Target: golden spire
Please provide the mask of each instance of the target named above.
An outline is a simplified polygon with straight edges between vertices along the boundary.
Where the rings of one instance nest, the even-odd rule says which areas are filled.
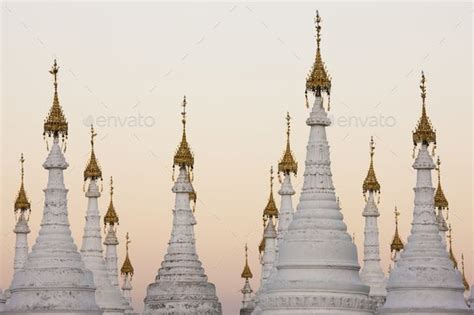
[[[248,264],[248,247],[246,243],[245,245],[245,265],[243,270],[241,274],[241,277],[246,279],[247,280],[253,277],[253,275]]]
[[[113,189],[114,191],[113,183],[113,179],[114,178],[110,177],[110,201],[108,209],[104,218],[104,225],[111,224],[109,225],[114,226],[116,223],[118,226],[119,222],[119,218],[115,210],[113,202]]]
[[[297,172],[297,163],[294,158],[290,146],[290,120],[291,118],[288,111],[286,116],[287,124],[287,139],[286,148],[284,152],[283,156],[278,165],[278,172],[280,173],[288,174],[292,171],[296,176]]]
[[[461,256],[462,262],[461,260],[462,266],[462,271],[463,283],[466,291],[467,291],[471,288],[470,287],[465,275],[464,256],[463,253]]]
[[[68,132],[68,124],[66,120],[61,107],[59,103],[57,87],[58,86],[57,79],[57,75],[59,68],[57,64],[55,59],[52,69],[49,72],[53,75],[54,79],[54,93],[53,104],[50,110],[47,118],[45,119],[43,136],[52,136],[55,138],[60,135],[64,138],[67,138]]]
[[[448,228],[449,233],[447,236],[447,237],[449,241],[449,257],[453,264],[455,269],[458,269],[458,264],[453,252],[452,245],[452,228],[450,223],[449,225],[449,230]]]
[[[123,264],[121,268],[121,275],[133,277],[134,273],[134,269],[131,263],[129,256],[129,245],[131,242],[129,239],[129,234],[127,231],[126,236],[126,256]]]
[[[368,172],[366,177],[363,183],[363,190],[364,196],[367,191],[372,192],[380,192],[380,185],[378,181],[377,180],[374,169],[373,162],[374,151],[375,149],[373,137],[372,136],[369,144],[370,150],[370,163]]]
[[[186,101],[186,97],[184,96],[182,104],[183,110],[181,114],[182,118],[183,129],[181,142],[175,154],[173,168],[176,166],[181,167],[187,167],[192,170],[194,163],[194,157],[189,147],[186,137],[186,107],[187,103]]]
[[[404,249],[404,245],[400,237],[398,227],[398,217],[400,216],[400,212],[397,209],[397,207],[395,207],[395,212],[394,210],[395,217],[395,221],[396,225],[395,230],[395,234],[391,244],[391,252],[396,251],[398,252]]]
[[[425,81],[426,83],[424,72],[422,72],[421,84],[420,85],[422,101],[422,114],[418,122],[416,129],[413,133],[413,140],[415,147],[419,143],[426,145],[433,143],[436,145],[436,133],[433,129],[432,125],[428,116],[426,112],[426,88]]]
[[[89,160],[85,170],[84,171],[84,182],[88,179],[94,180],[98,179],[102,179],[102,172],[95,155],[94,148],[94,138],[98,135],[94,131],[93,125],[91,125],[91,156]]]
[[[274,217],[278,219],[278,210],[275,203],[273,195],[273,178],[274,180],[273,171],[273,167],[272,165],[270,172],[270,194],[268,202],[263,212],[263,216],[265,220],[266,218],[270,219]]]
[[[23,154],[22,152],[20,160],[21,166],[21,183],[19,191],[16,199],[14,205],[14,209],[15,213],[18,211],[23,212],[31,209],[31,205],[29,201],[28,200],[24,187],[24,164],[25,160]]]
[[[321,37],[321,24],[321,18],[318,11],[316,11],[316,19],[315,17],[316,30],[317,48],[316,53],[315,60],[310,73],[307,78],[306,82],[306,86],[305,95],[309,91],[313,92],[317,96],[321,96],[322,92],[326,92],[330,96],[331,84],[331,79],[327,73],[324,62],[322,61],[320,45]]]
[[[438,184],[434,197],[434,206],[439,209],[443,209],[448,208],[448,202],[445,196],[441,186],[440,171],[440,164],[441,164],[439,156],[438,155],[437,164],[438,180]]]

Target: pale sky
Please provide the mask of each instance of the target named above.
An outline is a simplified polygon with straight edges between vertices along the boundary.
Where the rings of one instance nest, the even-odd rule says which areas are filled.
[[[19,186],[19,155],[25,153],[25,185],[32,204],[30,244],[34,244],[41,219],[47,175],[42,166],[47,154],[42,135],[42,125],[52,102],[52,81],[48,72],[54,58],[58,58],[60,101],[69,122],[69,138],[66,156],[70,166],[66,172],[71,227],[76,243],[80,247],[87,201],[82,190],[82,173],[89,155],[89,123],[94,122],[98,134],[96,152],[106,178],[113,174],[115,183],[115,206],[119,215],[120,265],[124,257],[124,238],[127,230],[131,237],[131,257],[135,270],[133,298],[136,310],[142,311],[146,286],[153,281],[164,255],[170,234],[174,196],[171,191],[172,159],[181,135],[180,104],[185,93],[188,100],[188,140],[195,154],[195,186],[199,198],[196,210],[196,232],[198,253],[211,282],[215,283],[225,314],[236,314],[240,306],[245,242],[249,243],[253,288],[257,290],[260,271],[257,248],[262,232],[261,214],[269,194],[268,171],[281,157],[285,142],[285,114],[288,109],[292,117],[292,148],[300,167],[298,177],[292,181],[297,191],[293,201],[296,208],[301,188],[305,151],[310,128],[304,124],[309,112],[303,103],[305,78],[313,62],[315,47],[313,18],[318,8],[322,17],[322,54],[333,83],[331,113],[336,123],[328,129],[334,181],[349,233],[355,233],[360,262],[363,258],[363,199],[361,186],[369,164],[368,141],[372,134],[376,142],[375,170],[382,187],[379,224],[383,269],[388,270],[389,246],[394,230],[393,208],[397,205],[401,213],[400,231],[403,239],[407,238],[412,218],[415,174],[412,168],[412,132],[420,115],[421,101],[418,85],[422,68],[427,76],[427,110],[438,136],[438,152],[442,160],[442,183],[449,202],[455,254],[459,260],[464,252],[468,279],[473,279],[472,208],[472,38],[471,27],[472,9],[470,3],[319,3],[130,3],[16,3],[2,2],[2,159],[0,288],[6,289],[11,282],[14,239],[13,203]],[[108,205],[108,182],[104,180],[104,195],[99,201],[103,215]]]

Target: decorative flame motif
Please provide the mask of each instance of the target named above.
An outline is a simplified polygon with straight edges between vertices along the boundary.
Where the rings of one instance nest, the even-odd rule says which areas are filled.
[[[21,164],[21,183],[19,191],[16,199],[14,205],[14,212],[17,213],[18,211],[23,212],[30,210],[31,212],[31,205],[27,197],[24,186],[24,164],[25,160],[22,152],[21,154],[20,162]]]
[[[452,228],[450,223],[449,226],[449,230],[448,228],[449,235],[448,233],[447,237],[449,241],[449,257],[452,262],[455,269],[458,269],[458,263],[454,255],[453,249],[452,246]]]
[[[113,179],[114,178],[110,177],[110,201],[108,209],[105,216],[104,217],[104,225],[110,224],[108,225],[114,226],[115,224],[119,225],[119,218],[114,207],[113,200],[113,189],[114,191],[113,183]]]
[[[248,264],[248,247],[246,243],[245,245],[245,265],[243,270],[241,274],[241,277],[246,279],[247,280],[253,277],[253,275]]]
[[[58,138],[60,134],[64,140],[68,135],[68,124],[66,120],[61,107],[59,103],[57,85],[58,87],[57,79],[57,75],[59,68],[57,64],[55,59],[52,69],[49,72],[53,75],[54,79],[54,93],[53,104],[50,110],[47,118],[45,119],[43,136]]]
[[[391,252],[395,252],[394,251],[398,252],[404,249],[404,245],[400,237],[398,229],[398,217],[400,216],[400,212],[397,209],[397,207],[395,207],[395,212],[394,210],[395,217],[395,221],[396,225],[395,230],[395,234],[391,244]]]
[[[465,273],[464,259],[464,255],[463,254],[461,255],[462,271],[463,283],[466,291],[468,291],[470,288],[469,284],[466,278]]]
[[[88,179],[94,180],[99,179],[103,180],[102,179],[102,172],[98,162],[95,155],[94,148],[94,138],[98,135],[94,131],[93,125],[91,125],[91,155],[86,167],[84,171],[84,182]]]
[[[283,154],[283,156],[278,165],[278,172],[287,175],[292,172],[296,175],[297,173],[297,167],[298,167],[297,163],[294,158],[290,146],[290,121],[291,117],[287,111],[286,121],[287,119],[287,139],[286,148]]]
[[[424,145],[428,145],[432,142],[436,147],[436,133],[433,129],[432,125],[428,116],[426,112],[426,88],[425,81],[426,83],[424,72],[422,72],[421,84],[420,85],[422,101],[422,114],[418,122],[416,129],[413,133],[413,140],[415,148],[419,142]]]
[[[321,51],[320,46],[321,36],[320,31],[321,33],[321,18],[318,11],[316,11],[316,16],[315,20],[316,28],[317,49],[316,52],[315,61],[313,65],[310,73],[307,78],[306,83],[306,87],[305,94],[307,97],[307,92],[309,91],[313,92],[316,96],[321,96],[322,92],[326,92],[328,96],[330,95],[331,85],[331,79],[328,74],[321,56]]]
[[[121,275],[133,277],[134,273],[134,269],[131,263],[129,256],[129,245],[131,242],[129,238],[129,234],[127,231],[126,236],[126,256],[123,264],[121,268]]]
[[[373,138],[372,136],[369,144],[370,150],[370,163],[368,172],[366,177],[363,183],[363,190],[364,196],[367,191],[372,192],[376,192],[380,193],[380,185],[376,177],[374,169],[373,160],[374,153],[375,147]]]

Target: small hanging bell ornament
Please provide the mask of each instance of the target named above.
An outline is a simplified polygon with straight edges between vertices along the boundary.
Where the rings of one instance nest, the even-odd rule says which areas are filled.
[[[175,179],[175,167],[173,164],[172,171],[172,180],[174,183]]]
[[[282,180],[280,172],[278,172],[278,178],[280,185],[282,182]]]
[[[306,108],[309,108],[308,95],[307,90],[305,90],[305,104]]]
[[[432,149],[432,156],[435,156],[435,152],[437,147],[435,142]]]
[[[84,181],[83,184],[82,189],[84,193],[85,191],[85,185],[86,181]]]
[[[380,193],[379,191],[377,198],[378,196],[377,200],[377,204],[380,204]]]
[[[412,158],[415,158],[415,155],[416,145],[414,145],[412,153]]]
[[[328,111],[330,111],[330,103],[331,99],[330,95],[328,95]]]

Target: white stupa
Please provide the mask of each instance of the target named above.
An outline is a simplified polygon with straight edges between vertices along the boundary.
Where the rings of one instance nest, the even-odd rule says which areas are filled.
[[[398,210],[396,206],[394,212],[395,216],[395,232],[390,246],[391,254],[391,259],[393,263],[393,267],[392,269],[396,267],[396,263],[397,263],[404,248],[404,244],[399,234],[398,223],[399,225],[398,218],[400,216],[400,212]]]
[[[244,268],[241,274],[241,278],[245,279],[245,282],[241,292],[243,296],[242,301],[242,305],[240,309],[240,315],[251,315],[255,307],[254,301],[253,291],[250,284],[250,280],[253,276],[250,268],[248,262],[248,247],[246,243],[245,248],[245,263]]]
[[[110,177],[110,200],[109,204],[108,209],[104,218],[104,227],[106,228],[107,232],[104,242],[105,248],[105,259],[106,269],[109,275],[112,286],[119,290],[118,273],[118,262],[117,247],[119,243],[116,233],[119,222],[119,218],[115,209],[113,201],[114,186],[113,185],[113,179],[114,178]]]
[[[428,149],[431,143],[436,143],[436,136],[426,112],[425,101],[426,95],[425,78],[422,73],[421,88],[422,102],[422,113],[416,129],[413,135],[414,146],[420,145],[413,167],[417,172],[417,177],[415,190],[415,203],[411,233],[395,268],[391,271],[387,286],[388,292],[386,302],[383,307],[379,309],[378,314],[408,314],[412,315],[431,314],[468,314],[468,310],[463,296],[464,288],[460,274],[455,270],[441,239],[434,209],[434,190],[431,175],[435,165]]]
[[[30,229],[28,225],[28,221],[31,210],[31,205],[27,197],[24,186],[24,158],[22,153],[21,156],[21,183],[20,187],[14,206],[14,211],[17,216],[17,222],[13,231],[16,235],[15,250],[14,262],[13,264],[15,273],[23,268],[24,264],[27,259],[29,250],[28,241],[28,234],[30,233]]]
[[[438,181],[438,185],[435,192],[434,199],[434,205],[437,210],[436,220],[438,225],[439,231],[445,249],[447,244],[446,239],[446,233],[448,230],[448,226],[443,213],[444,210],[448,211],[449,205],[444,193],[441,185],[440,168],[441,163],[439,156],[437,160]]]
[[[101,195],[97,182],[98,178],[102,180],[102,172],[96,157],[94,150],[94,137],[97,135],[91,125],[91,155],[84,172],[84,184],[88,183],[88,187],[85,194],[88,200],[87,213],[86,211],[85,224],[81,252],[84,262],[87,268],[92,271],[96,288],[96,301],[104,314],[117,315],[124,314],[124,309],[127,304],[118,288],[113,286],[106,267],[103,254],[100,215],[98,207],[98,199]]]
[[[360,273],[362,282],[370,287],[369,296],[376,300],[378,306],[383,305],[387,293],[385,287],[385,276],[380,263],[379,235],[378,224],[378,218],[380,215],[376,204],[375,199],[380,192],[380,185],[376,177],[373,162],[374,150],[375,148],[373,138],[371,138],[370,145],[370,163],[368,172],[363,184],[363,192],[366,199],[366,204],[362,214],[365,218],[364,233],[364,263]]]
[[[132,297],[132,292],[131,294],[133,288],[131,284],[132,278],[134,274],[134,269],[129,256],[129,245],[131,242],[129,238],[129,234],[127,232],[126,237],[126,256],[121,268],[121,274],[124,280],[123,282],[122,289],[123,295],[127,302],[127,306],[125,310],[125,314],[134,314],[133,304]]]
[[[221,305],[216,295],[215,285],[209,282],[201,263],[196,252],[194,229],[196,222],[193,212],[190,206],[190,198],[196,195],[191,183],[194,158],[186,139],[186,115],[185,108],[187,99],[183,99],[183,130],[181,142],[175,155],[173,165],[179,167],[179,174],[172,189],[176,196],[173,212],[173,224],[171,236],[166,254],[154,282],[148,286],[143,315],[174,314],[222,314]]]
[[[6,306],[5,314],[37,314],[46,315],[53,314],[96,315],[102,314],[97,305],[95,298],[95,290],[92,273],[86,269],[83,260],[74,243],[69,226],[67,204],[67,190],[64,185],[63,172],[68,166],[59,144],[59,137],[63,136],[63,140],[67,137],[68,125],[59,103],[57,89],[57,79],[58,68],[56,62],[50,72],[54,77],[54,97],[53,104],[44,125],[44,135],[53,136],[53,145],[43,166],[49,173],[47,186],[45,190],[45,204],[41,226],[37,240],[22,269],[18,270],[14,275],[11,287],[11,296]]]
[[[277,271],[269,280],[265,291],[260,295],[257,306],[263,314],[357,314],[374,314],[375,303],[368,297],[369,287],[361,283],[356,247],[352,242],[336,199],[330,167],[329,147],[326,136],[326,128],[331,123],[323,104],[323,93],[330,94],[331,82],[322,61],[320,49],[320,16],[316,15],[317,43],[316,59],[306,83],[306,89],[314,93],[315,99],[307,124],[311,127],[307,150],[303,187],[299,204],[282,242],[279,246],[279,255],[276,263]]]

